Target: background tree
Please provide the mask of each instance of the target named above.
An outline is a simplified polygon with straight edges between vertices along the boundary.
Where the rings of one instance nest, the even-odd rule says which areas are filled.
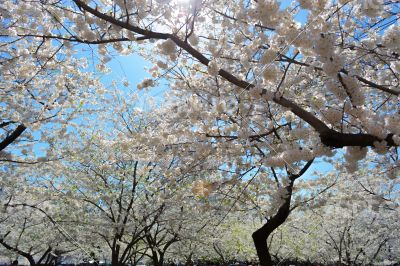
[[[1,232],[0,239],[1,249],[17,257],[23,257],[31,266],[40,265],[56,265],[62,255],[70,253],[76,250],[77,248],[71,236],[64,229],[59,227],[57,214],[62,208],[60,203],[53,201],[51,196],[43,187],[36,187],[28,180],[21,179],[21,172],[17,172],[20,176],[16,176],[10,180],[3,180],[1,183],[1,202],[2,208],[0,222]]]

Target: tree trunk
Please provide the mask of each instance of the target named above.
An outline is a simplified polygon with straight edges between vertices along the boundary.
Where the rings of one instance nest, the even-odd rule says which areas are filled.
[[[30,265],[31,266],[36,266],[35,260],[34,260],[32,256],[28,256],[30,257],[24,257],[29,261]]]
[[[163,266],[164,262],[164,254],[160,254],[159,257],[158,266]]]
[[[190,253],[188,257],[186,259],[185,266],[193,266],[192,258],[193,254],[194,253]]]
[[[164,254],[160,252],[159,254],[157,251],[153,251],[152,257],[153,265],[156,266],[163,266],[164,262]]]
[[[259,260],[261,266],[272,266],[273,264],[267,241],[272,232],[285,222],[291,211],[290,208],[292,193],[295,180],[303,175],[309,168],[313,162],[314,158],[306,163],[306,165],[302,168],[298,174],[291,174],[287,177],[291,182],[285,187],[286,193],[285,198],[282,198],[283,202],[280,206],[276,214],[269,219],[264,225],[253,233],[252,236]]]
[[[116,249],[118,250],[113,251],[115,250],[112,250],[111,265],[112,266],[121,266],[122,264],[121,262],[120,264],[119,257],[119,248]]]
[[[152,250],[152,257],[151,255],[152,261],[154,266],[159,266],[159,259],[158,255],[156,251]]]
[[[293,178],[290,183],[286,188],[287,196],[282,204],[279,208],[277,213],[268,220],[262,227],[255,231],[252,235],[253,241],[256,249],[260,264],[260,266],[272,266],[273,264],[267,241],[268,237],[270,236],[272,232],[285,222],[290,213],[290,205],[293,185],[295,180]]]
[[[268,245],[267,240],[269,236],[272,233],[273,229],[269,225],[268,221],[264,226],[257,230],[252,234],[252,236],[257,253],[259,260],[261,266],[272,266],[273,264]]]

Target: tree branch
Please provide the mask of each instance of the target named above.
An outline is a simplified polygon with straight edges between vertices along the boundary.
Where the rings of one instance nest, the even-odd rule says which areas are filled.
[[[22,124],[20,124],[16,129],[1,142],[0,143],[0,152],[16,140],[26,129],[26,127]]]

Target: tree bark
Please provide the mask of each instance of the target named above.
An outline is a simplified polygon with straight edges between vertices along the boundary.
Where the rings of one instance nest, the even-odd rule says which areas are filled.
[[[0,143],[0,151],[1,151],[7,147],[9,145],[15,141],[26,129],[26,127],[25,126],[21,124],[22,125],[17,126],[17,128],[8,136],[2,141]]]
[[[286,196],[283,201],[276,214],[269,219],[264,225],[253,233],[252,236],[259,260],[261,266],[272,266],[273,264],[267,241],[272,232],[285,222],[291,211],[290,206],[294,183],[296,179],[302,176],[310,167],[314,160],[313,158],[312,160],[308,161],[298,174],[291,174],[288,176],[290,183],[285,187],[286,191]]]
[[[117,245],[115,249],[116,250],[112,250],[111,263],[112,266],[121,266],[122,264],[121,262],[120,264],[119,255],[119,246]]]
[[[260,266],[272,266],[273,262],[270,254],[268,245],[267,240],[271,233],[281,225],[285,222],[290,213],[290,205],[293,185],[295,180],[293,178],[290,183],[286,188],[288,194],[283,203],[278,210],[278,212],[272,217],[260,228],[253,233],[252,236],[260,262]]]
[[[159,266],[159,260],[158,255],[156,251],[152,250],[152,261],[154,266]]]

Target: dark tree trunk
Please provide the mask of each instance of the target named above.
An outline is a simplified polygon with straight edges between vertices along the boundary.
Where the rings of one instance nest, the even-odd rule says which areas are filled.
[[[252,236],[259,260],[261,266],[272,266],[273,264],[267,241],[272,232],[285,222],[291,211],[290,207],[293,188],[295,180],[303,175],[309,168],[313,162],[314,158],[305,164],[298,174],[291,174],[288,176],[290,183],[285,187],[286,191],[286,196],[283,201],[276,214],[269,219],[264,225],[253,233]]]
[[[267,239],[269,235],[265,234],[261,229],[263,228],[260,228],[252,234],[252,236],[257,253],[259,260],[261,266],[269,266],[273,265],[272,259],[270,253],[268,249]]]
[[[193,266],[193,262],[192,259],[193,253],[190,253],[188,257],[186,259],[185,266]]]
[[[162,254],[160,254],[158,264],[158,266],[163,266],[164,262],[164,255]]]
[[[260,228],[253,233],[252,236],[259,260],[261,266],[272,266],[273,264],[267,241],[272,232],[285,222],[290,213],[290,205],[293,185],[295,180],[293,178],[290,183],[286,188],[287,192],[287,198],[284,199],[284,203],[280,206],[277,213],[273,216]]]
[[[159,266],[159,262],[158,255],[156,251],[152,250],[152,257],[153,265],[155,266]]]
[[[111,262],[111,266],[122,266],[122,264],[119,259],[119,246],[116,246],[118,247],[114,250],[112,250]]]
[[[155,251],[152,251],[152,257],[153,265],[156,266],[163,266],[164,262],[164,253],[159,252]]]
[[[32,256],[27,256],[29,257],[24,257],[29,261],[30,265],[31,266],[36,266],[35,260],[34,260]]]

